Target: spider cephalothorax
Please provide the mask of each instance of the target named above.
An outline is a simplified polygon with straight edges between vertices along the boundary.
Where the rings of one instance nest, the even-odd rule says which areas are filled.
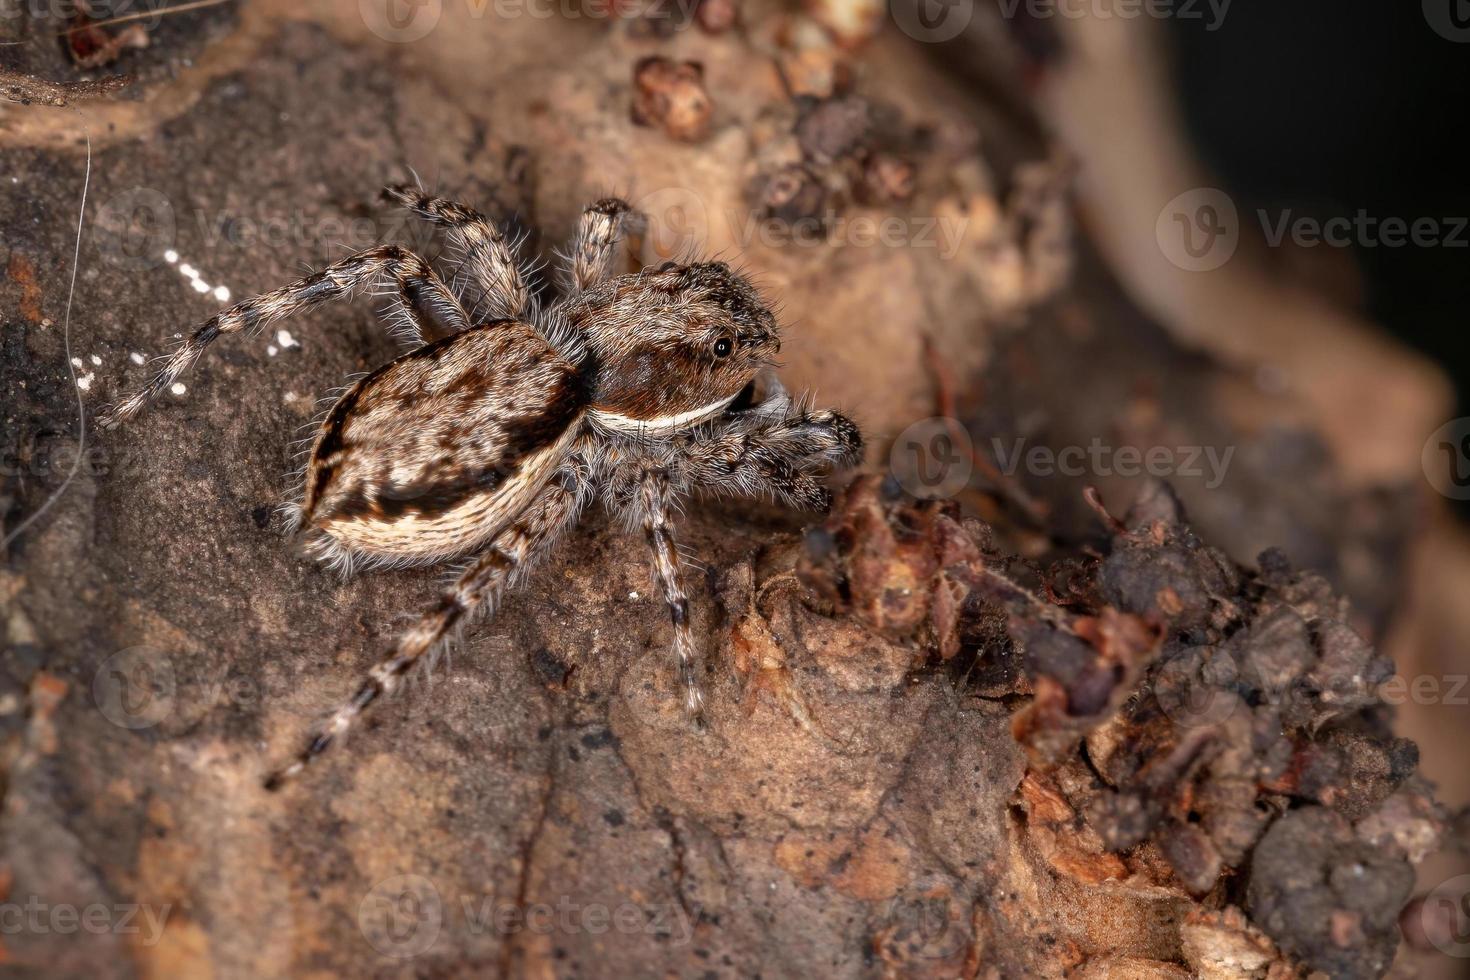
[[[509,245],[496,227],[471,208],[399,187],[387,194],[441,227],[462,256],[463,293],[489,316],[475,319],[423,259],[397,245],[360,252],[281,289],[239,302],[201,325],[146,386],[102,419],[108,428],[132,416],[190,366],[218,335],[251,329],[386,280],[394,286],[389,314],[408,351],[350,386],[327,413],[314,436],[299,504],[289,508],[313,555],[335,565],[419,563],[474,556],[456,583],[406,632],[290,766],[268,779],[272,788],[298,772],[478,610],[491,608],[512,579],[532,566],[597,496],[641,526],[653,550],[655,572],[668,604],[690,712],[698,719],[703,704],[693,665],[696,651],[669,514],[681,496],[698,489],[774,496],[805,507],[825,508],[829,495],[814,477],[830,465],[856,462],[862,443],[856,426],[839,414],[794,407],[777,382],[758,404],[751,392],[781,346],[775,317],[750,282],[723,263],[676,264],[613,277],[623,224],[640,220],[621,200],[602,200],[585,211],[569,255],[566,296],[548,309],[537,309]],[[434,340],[433,323],[449,332]]]
[[[611,279],[588,290],[566,312],[571,328],[585,338],[591,376],[592,418],[606,427],[628,431],[669,431],[709,419],[724,410],[763,367],[769,365],[780,345],[775,319],[751,285],[722,262],[680,266],[668,264],[659,269]]]

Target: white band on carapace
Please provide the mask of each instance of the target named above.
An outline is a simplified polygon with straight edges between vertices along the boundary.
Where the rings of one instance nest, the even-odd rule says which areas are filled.
[[[589,413],[592,420],[607,429],[618,432],[649,434],[667,434],[694,423],[709,419],[730,405],[739,396],[737,394],[692,410],[652,419],[638,419],[616,413],[593,409]]]

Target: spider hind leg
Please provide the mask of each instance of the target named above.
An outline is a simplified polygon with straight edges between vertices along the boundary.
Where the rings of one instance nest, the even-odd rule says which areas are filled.
[[[458,300],[421,257],[400,245],[385,245],[349,256],[284,287],[240,301],[208,319],[170,355],[160,370],[140,389],[116,405],[98,420],[102,428],[112,428],[136,416],[145,406],[173,384],[222,335],[257,329],[333,300],[348,298],[359,290],[386,278],[394,284],[390,329],[402,339],[428,343],[431,316],[449,324],[468,325]]]
[[[353,696],[341,705],[311,737],[290,764],[268,776],[264,788],[274,791],[296,777],[331,745],[344,738],[369,707],[397,689],[413,668],[438,652],[453,632],[481,612],[492,611],[508,587],[534,563],[575,521],[587,497],[586,475],[572,462],[550,481],[530,505],[483,550],[448,590],[397,639],[389,656],[374,666],[360,682]]]

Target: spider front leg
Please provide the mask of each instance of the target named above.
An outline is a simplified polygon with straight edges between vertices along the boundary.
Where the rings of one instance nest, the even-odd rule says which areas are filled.
[[[653,553],[653,566],[669,611],[673,630],[673,649],[678,659],[685,692],[685,707],[697,727],[703,728],[703,696],[699,686],[695,665],[697,646],[690,618],[688,598],[683,585],[680,558],[669,520],[674,501],[674,490],[667,471],[651,467],[641,473],[635,496],[630,504],[643,528]]]
[[[329,301],[348,297],[356,291],[384,279],[392,280],[396,293],[391,312],[408,339],[420,346],[430,340],[429,317],[435,316],[456,331],[468,327],[468,321],[457,299],[420,256],[399,245],[386,245],[354,254],[277,290],[240,301],[204,322],[173,354],[145,386],[106,412],[99,421],[104,428],[111,428],[136,415],[145,405],[176,381],[219,336],[259,328]]]
[[[796,410],[788,414],[762,416],[758,414],[723,428],[685,434],[676,441],[670,463],[684,484],[718,492],[734,492],[749,496],[767,493],[791,505],[823,512],[830,508],[831,494],[812,475],[832,467],[851,465],[862,459],[862,434],[851,420],[837,412]]]
[[[405,185],[392,185],[384,189],[384,196],[407,208],[420,217],[443,229],[452,247],[458,251],[461,271],[475,286],[489,306],[488,314],[491,319],[520,319],[526,315],[531,305],[530,294],[515,258],[512,247],[498,228],[483,214],[471,207],[431,195]]]
[[[274,791],[298,775],[316,758],[347,733],[368,707],[394,691],[412,668],[438,649],[451,632],[481,610],[492,610],[516,576],[525,573],[576,520],[588,495],[590,477],[579,459],[568,462],[512,524],[499,533],[458,579],[412,627],[398,637],[391,654],[369,671],[352,698],[337,709],[288,766],[268,776],[264,788]]]
[[[567,255],[570,292],[580,292],[615,274],[614,267],[624,230],[640,228],[645,219],[626,202],[617,198],[607,198],[594,203],[583,212]]]

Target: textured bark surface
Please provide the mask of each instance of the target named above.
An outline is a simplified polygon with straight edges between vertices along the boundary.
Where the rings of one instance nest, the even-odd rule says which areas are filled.
[[[994,440],[1236,447],[1225,482],[1178,481],[1195,528],[1154,484],[976,475],[956,510],[864,476],[827,521],[755,505],[702,503],[681,526],[692,555],[712,730],[695,736],[682,717],[667,625],[641,541],[596,517],[447,662],[284,795],[264,794],[259,782],[375,659],[400,620],[433,598],[439,571],[373,573],[342,584],[294,555],[270,519],[290,483],[291,443],[321,393],[396,353],[366,303],[316,312],[274,336],[220,343],[155,410],[118,432],[94,435],[63,498],[5,554],[0,722],[5,740],[0,898],[41,917],[1,936],[0,959],[15,976],[522,975],[1290,976],[1311,966],[1342,976],[1380,976],[1394,957],[1398,912],[1444,820],[1368,686],[1388,668],[1367,644],[1391,616],[1407,506],[1402,494],[1343,495],[1309,430],[1249,423],[1273,403],[1209,361],[1180,352],[1125,302],[1068,234],[1064,178],[1044,147],[885,33],[849,59],[801,19],[747,6],[740,31],[521,18],[489,26],[448,4],[437,31],[415,44],[383,44],[339,10],[315,27],[263,3],[151,46],[132,99],[70,111],[2,106],[0,392],[7,465],[0,500],[7,530],[59,488],[78,447],[62,326],[86,123],[95,151],[69,351],[90,411],[144,375],[137,362],[217,308],[179,270],[243,297],[385,237],[426,247],[426,234],[376,204],[376,188],[416,167],[430,186],[519,224],[542,253],[565,237],[584,201],[617,189],[655,219],[644,258],[684,247],[696,225],[708,250],[740,258],[784,304],[788,384],[856,413],[882,472],[892,440],[916,419],[957,414],[986,458]],[[866,244],[847,231],[808,245],[751,236],[744,217],[904,219],[905,242]],[[641,93],[635,68],[650,55],[701,63],[710,116],[684,91]],[[107,928],[64,928],[50,913],[97,906]],[[1142,492],[1126,527],[1084,499],[1090,481],[1118,515]],[[692,73],[669,70],[658,84],[691,85]]]

